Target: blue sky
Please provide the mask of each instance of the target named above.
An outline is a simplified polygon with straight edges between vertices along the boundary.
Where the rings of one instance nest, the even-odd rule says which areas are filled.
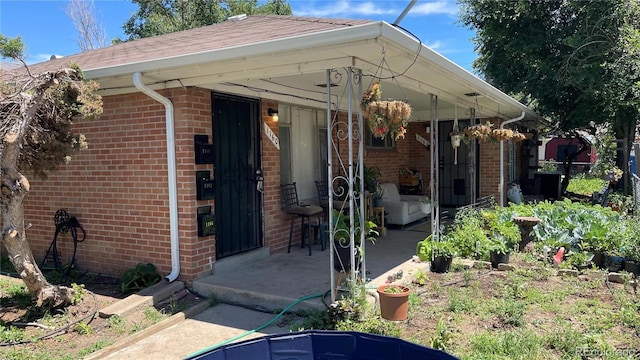
[[[27,47],[27,63],[33,63],[48,60],[51,55],[69,55],[81,52],[77,43],[78,34],[65,10],[68,2],[64,0],[0,0],[0,34],[12,38],[20,35]],[[471,65],[476,56],[473,50],[473,44],[470,40],[475,34],[458,23],[457,13],[458,9],[455,0],[419,0],[401,22],[400,25],[418,37],[425,44],[464,68],[472,72]],[[350,0],[334,1],[327,0],[317,1],[308,1],[290,0],[294,15],[305,16],[360,18],[386,21],[392,24],[411,1],[354,1]],[[107,33],[107,39],[126,38],[121,27],[138,8],[128,0],[94,0],[97,18]]]

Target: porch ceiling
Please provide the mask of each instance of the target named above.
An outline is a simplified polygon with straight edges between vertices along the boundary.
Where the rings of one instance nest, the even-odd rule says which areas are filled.
[[[347,82],[345,68],[351,66],[362,69],[364,91],[376,77],[382,79],[383,98],[407,99],[413,108],[412,121],[426,121],[431,119],[430,94],[438,95],[438,119],[453,119],[456,103],[458,118],[468,118],[472,107],[476,109],[476,117],[499,117],[507,119],[517,117],[524,111],[526,120],[535,121],[539,116],[513,99],[432,50],[404,32],[385,22],[374,22],[357,26],[217,49],[208,51],[115,66],[85,70],[86,75],[100,82],[103,95],[134,92],[132,73],[142,72],[144,82],[153,89],[187,86],[194,86],[256,97],[272,98],[284,102],[326,109],[326,69],[336,69],[343,73],[343,79],[332,78],[331,94],[334,105],[343,110],[347,108],[346,88]],[[358,105],[361,93],[353,93],[354,106]]]

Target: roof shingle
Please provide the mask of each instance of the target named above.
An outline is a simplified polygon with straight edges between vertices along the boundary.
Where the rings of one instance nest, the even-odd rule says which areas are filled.
[[[274,40],[338,29],[373,22],[369,20],[360,20],[317,18],[274,15],[253,15],[241,20],[224,22],[198,28],[153,37],[140,39],[44,62],[29,66],[33,74],[57,68],[72,62],[79,64],[82,70],[89,70],[186,55]]]

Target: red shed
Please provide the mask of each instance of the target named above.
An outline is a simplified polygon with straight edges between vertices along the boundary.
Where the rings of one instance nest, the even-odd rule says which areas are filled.
[[[548,141],[545,146],[545,153],[544,160],[551,160],[559,162],[563,162],[568,154],[574,154],[578,152],[581,143],[579,139],[574,137],[557,137]],[[574,163],[594,164],[596,160],[596,151],[592,140],[587,136],[582,135],[581,138],[588,144],[589,148],[587,151],[581,153],[574,161]]]

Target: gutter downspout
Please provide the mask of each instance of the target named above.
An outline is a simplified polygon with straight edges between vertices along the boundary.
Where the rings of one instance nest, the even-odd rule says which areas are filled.
[[[500,206],[503,207],[504,205],[504,140],[500,140],[500,184],[499,188],[500,194]],[[505,125],[507,125],[521,120],[525,117],[525,113],[523,110],[522,113],[519,117],[511,119],[505,121],[500,124],[500,129],[503,129]]]
[[[171,256],[172,272],[164,278],[169,282],[174,281],[178,276],[180,272],[179,249],[177,191],[176,164],[174,126],[174,109],[171,101],[148,87],[142,81],[142,74],[136,71],[133,75],[133,82],[136,88],[145,94],[164,105],[165,109],[166,123],[167,155],[169,198],[170,222]]]

